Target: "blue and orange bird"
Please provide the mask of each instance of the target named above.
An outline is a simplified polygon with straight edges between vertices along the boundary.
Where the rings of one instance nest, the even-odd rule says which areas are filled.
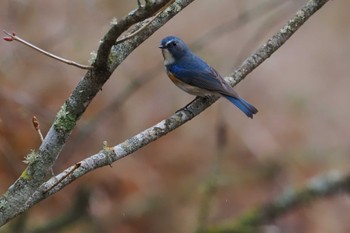
[[[168,36],[163,39],[159,48],[161,48],[167,73],[172,82],[181,89],[190,94],[203,97],[209,95],[223,96],[237,107],[250,118],[259,111],[258,110],[239,96],[233,89],[220,75],[217,71],[210,66],[203,60],[192,52],[184,42],[180,38],[173,36]]]

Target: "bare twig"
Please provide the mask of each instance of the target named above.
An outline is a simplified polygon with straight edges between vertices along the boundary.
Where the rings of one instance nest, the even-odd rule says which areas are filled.
[[[116,44],[116,45],[125,41],[133,37],[139,33],[146,28],[146,27],[152,23],[152,21],[162,12],[158,12],[157,14],[149,19],[147,19],[147,22],[142,22],[143,24],[141,27],[134,31],[117,40],[115,44]]]
[[[81,166],[81,163],[77,163],[75,164],[74,164],[66,174],[62,176],[59,180],[50,187],[42,192],[44,193],[44,194],[48,192],[52,189],[56,187],[59,183],[70,175],[77,169]]]
[[[42,143],[44,139],[40,129],[40,125],[38,120],[35,115],[34,117],[33,115],[32,120],[32,122],[35,129],[39,135],[39,136],[41,140]]]
[[[82,69],[89,69],[93,68],[90,66],[83,65],[70,60],[65,59],[48,52],[34,45],[19,37],[14,33],[10,33],[4,30],[2,31],[9,37],[4,37],[3,39],[10,42],[13,41],[17,41],[39,52],[54,59],[69,65],[75,66]]]
[[[163,8],[159,10],[159,12],[150,18],[145,20],[145,21],[138,23],[142,25],[140,26],[139,27],[139,28],[132,32],[131,32],[118,40],[115,43],[116,45],[121,43],[135,36],[150,25],[156,17],[158,17],[161,12],[162,14],[162,10],[169,6],[173,1],[174,0],[170,1],[163,7]],[[138,3],[138,4],[140,8],[141,4],[139,0]]]
[[[139,26],[139,28],[132,32],[131,32],[123,37],[117,40],[115,44],[117,44],[116,45],[125,41],[133,37],[149,26],[153,21],[156,17],[158,17],[161,12],[162,14],[162,10],[169,6],[173,1],[174,0],[172,0],[168,2],[163,8],[159,10],[159,12],[150,18],[145,20],[145,22],[140,22],[141,26]],[[142,6],[140,1],[138,1],[138,6],[140,7]],[[146,2],[146,6],[147,8],[147,4],[150,4]]]

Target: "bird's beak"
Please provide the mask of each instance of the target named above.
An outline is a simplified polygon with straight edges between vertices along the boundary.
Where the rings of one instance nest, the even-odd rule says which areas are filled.
[[[166,47],[162,45],[159,46],[160,49],[164,49]]]

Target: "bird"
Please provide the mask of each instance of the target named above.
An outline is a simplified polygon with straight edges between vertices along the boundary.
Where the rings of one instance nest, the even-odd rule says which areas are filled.
[[[175,85],[184,91],[192,95],[204,97],[209,95],[213,95],[223,97],[227,99],[242,111],[247,117],[252,118],[258,111],[254,106],[250,104],[238,95],[236,91],[223,79],[219,73],[206,62],[191,51],[184,41],[178,37],[174,36],[167,36],[161,40],[159,48],[161,49],[164,60],[164,64],[168,76]]]

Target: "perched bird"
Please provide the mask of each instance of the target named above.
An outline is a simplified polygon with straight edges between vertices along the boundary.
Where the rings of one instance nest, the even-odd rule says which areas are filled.
[[[236,106],[250,118],[259,111],[258,110],[239,96],[233,89],[220,75],[217,71],[210,66],[203,60],[192,52],[184,42],[180,38],[173,36],[168,36],[163,39],[159,48],[161,48],[164,59],[164,63],[168,75],[174,84],[186,92],[193,95],[199,96],[216,95],[223,96]]]

